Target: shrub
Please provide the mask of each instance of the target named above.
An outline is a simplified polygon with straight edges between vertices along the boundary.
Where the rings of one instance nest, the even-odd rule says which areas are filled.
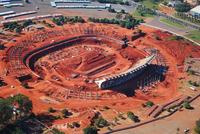
[[[67,23],[83,23],[86,21],[81,17],[80,16],[68,17],[61,16],[59,17],[53,18],[52,21],[54,23],[59,26],[60,26]]]
[[[100,18],[89,17],[88,20],[89,21],[96,23],[102,23],[111,24],[115,24],[119,25],[124,28],[130,29],[133,28],[143,22],[143,20],[140,20],[136,19],[130,15],[128,14],[125,15],[127,16],[123,17],[125,18],[121,20],[120,18],[122,17],[119,13],[116,17],[118,18],[116,19],[112,19],[104,18],[98,19]]]
[[[155,104],[151,101],[148,101],[144,104],[148,107],[151,107]]]
[[[52,129],[53,134],[65,134],[65,133],[55,128]]]
[[[176,11],[179,12],[188,12],[191,8],[190,4],[189,4],[185,2],[184,3],[176,5],[175,8]]]
[[[89,126],[83,129],[84,134],[97,134],[97,128],[93,126]]]
[[[96,126],[101,128],[107,126],[108,126],[108,124],[107,119],[106,121],[103,117],[99,117],[99,118],[95,120],[95,124]]]
[[[67,109],[63,109],[61,112],[63,115],[63,117],[67,117],[69,114],[68,110]]]
[[[187,101],[183,103],[183,107],[186,109],[193,109],[193,108],[189,103],[188,101]]]
[[[49,109],[48,107],[48,112],[53,113],[57,111],[51,107]]]
[[[139,116],[134,115],[134,112],[133,114],[130,110],[128,113],[127,111],[127,117],[133,121],[135,122],[139,122],[140,121],[138,117]]]

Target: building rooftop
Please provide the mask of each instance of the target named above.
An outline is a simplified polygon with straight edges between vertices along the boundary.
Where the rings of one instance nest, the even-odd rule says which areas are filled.
[[[200,5],[197,6],[190,10],[190,11],[198,13],[200,13]]]

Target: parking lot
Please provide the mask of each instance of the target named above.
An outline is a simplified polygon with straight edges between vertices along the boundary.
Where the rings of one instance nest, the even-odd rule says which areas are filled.
[[[29,11],[30,11],[34,10],[38,12],[36,14],[20,16],[20,18],[34,16],[38,15],[53,14],[57,13],[62,14],[68,16],[81,16],[86,18],[88,17],[111,18],[115,17],[116,15],[116,14],[108,12],[107,9],[69,9],[61,8],[63,9],[58,9],[54,7],[51,7],[50,2],[51,0],[28,0],[31,2],[29,3],[25,3],[23,1],[19,1],[13,2],[11,3],[24,3],[24,5],[25,6],[19,7],[15,7],[7,8],[2,6],[1,8],[0,6],[0,12],[13,11],[14,11],[17,13]],[[123,9],[127,12],[131,12],[135,9],[135,5],[131,4],[133,5],[129,6],[116,4],[111,4],[112,8],[113,8],[117,11],[119,11]],[[104,5],[106,4],[101,4],[97,2],[93,2],[89,5],[99,6],[97,5]],[[64,3],[67,5],[80,5],[77,3]],[[3,18],[0,18],[0,20],[3,20]],[[84,4],[79,4],[82,5]],[[17,16],[16,18],[18,18]]]

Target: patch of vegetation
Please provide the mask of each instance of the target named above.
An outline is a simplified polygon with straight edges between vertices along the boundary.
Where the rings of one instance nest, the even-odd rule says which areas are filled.
[[[152,9],[158,9],[160,3],[166,0],[134,0],[132,1],[139,2],[146,7]]]
[[[195,41],[200,42],[200,31],[198,30],[193,30],[195,31],[191,31],[185,36]]]
[[[182,2],[184,3],[178,4],[175,6],[175,10],[178,12],[188,12],[191,8],[190,4],[186,2]]]
[[[95,126],[89,126],[85,128],[84,127],[83,132],[85,134],[97,134],[98,130]]]
[[[133,12],[133,15],[134,17],[142,19],[143,18],[151,18],[155,16],[152,14],[145,13],[144,11],[136,10]]]
[[[138,6],[136,10],[133,14],[134,16],[139,18],[148,17],[155,17],[153,16],[157,13],[154,12],[156,11],[151,8],[149,8],[145,6],[141,5],[142,6]]]
[[[194,108],[188,103],[190,102],[186,101],[183,103],[183,107],[186,109],[190,109],[190,110]]]
[[[193,83],[190,79],[188,82],[188,83],[193,86],[198,87],[200,86],[196,81],[194,82]]]
[[[135,122],[140,122],[139,117],[134,114],[134,113],[130,111],[128,112],[127,113],[127,117],[130,119]]]
[[[148,107],[151,107],[155,104],[151,101],[148,101],[144,104]]]
[[[65,118],[69,115],[69,111],[66,109],[64,109],[60,112],[62,113],[64,118]]]
[[[5,128],[7,131],[6,127],[9,125],[14,124],[18,121],[19,121],[25,117],[30,115],[32,110],[32,103],[27,96],[25,96],[21,94],[18,94],[12,97],[9,97],[5,99],[0,99],[0,128]],[[17,129],[16,131],[20,131],[20,130],[16,128]],[[16,130],[12,130],[14,131]]]
[[[101,128],[105,127],[109,125],[108,121],[104,119],[104,118],[100,116],[101,117],[99,117],[96,119],[94,124],[98,127]]]
[[[21,33],[22,29],[30,25],[35,24],[32,20],[27,20],[22,23],[12,22],[11,22],[4,24],[3,23],[3,27],[9,30],[10,31],[15,31],[17,33]]]
[[[173,15],[176,17],[182,19],[186,21],[194,23],[199,25],[200,23],[200,19],[197,17],[189,15],[186,13],[182,12],[178,12]]]
[[[119,0],[96,0],[100,3],[108,3],[115,4],[126,5],[130,5],[130,3],[126,0],[127,1]]]
[[[160,21],[161,22],[162,22],[168,25],[182,29],[186,28],[184,26],[184,25],[178,23],[171,20],[165,18],[161,18]]]
[[[99,18],[90,17],[89,16],[88,21],[96,23],[102,23],[111,24],[115,24],[119,25],[124,28],[131,29],[143,22],[143,21],[142,19],[138,20],[140,19],[135,19],[135,18],[128,14],[122,19],[115,19],[101,18],[103,19]]]
[[[85,21],[82,17],[78,16],[71,17],[61,16],[59,17],[54,18],[53,17],[52,22],[59,26],[62,26],[63,24],[72,23],[84,23]]]
[[[184,38],[180,36],[172,36],[167,39],[168,40],[172,40],[170,41],[175,40],[181,41],[179,40],[184,40]]]

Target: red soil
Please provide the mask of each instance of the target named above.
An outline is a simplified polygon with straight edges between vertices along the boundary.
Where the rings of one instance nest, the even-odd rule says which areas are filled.
[[[41,60],[47,61],[48,65],[41,67],[45,70],[39,69],[35,72],[45,72],[45,80],[40,80],[28,83],[34,88],[32,89],[25,89],[20,84],[13,76],[24,71],[23,63],[13,62],[21,59],[21,50],[16,52],[11,55],[3,53],[10,60],[7,62],[0,63],[3,67],[4,63],[12,68],[7,68],[11,73],[4,77],[4,79],[9,85],[5,88],[1,88],[0,97],[6,97],[12,94],[21,93],[28,96],[33,102],[33,112],[37,114],[47,112],[48,108],[52,107],[60,110],[64,108],[72,109],[78,112],[92,111],[93,108],[100,108],[104,106],[107,106],[118,111],[125,112],[131,110],[137,110],[141,108],[141,104],[149,100],[151,100],[159,104],[166,102],[170,99],[180,95],[177,89],[178,85],[177,78],[182,75],[177,69],[177,65],[183,65],[183,61],[189,56],[200,57],[200,47],[192,45],[190,42],[170,40],[171,34],[159,31],[145,26],[140,27],[147,35],[135,41],[131,42],[131,44],[135,44],[136,48],[129,47],[125,49],[120,49],[119,45],[113,44],[109,42],[105,42],[95,51],[83,53],[82,49],[75,48],[70,50],[69,57],[62,61],[63,57],[60,53],[57,60],[51,59],[48,59],[48,54],[46,57],[42,57]],[[146,56],[144,50],[151,48],[157,49],[164,58],[169,69],[166,75],[165,81],[157,84],[154,89],[149,89],[147,93],[143,93],[141,90],[137,90],[135,96],[131,97],[128,97],[116,91],[98,89],[94,84],[83,82],[88,77],[80,77],[73,79],[65,80],[74,72],[78,72],[91,70],[111,61],[115,61],[115,65],[106,69],[99,73],[95,74],[95,78],[103,75],[122,72],[126,70],[139,59],[140,59]],[[91,27],[97,31],[104,33],[107,36],[115,36],[115,38],[123,37],[121,33],[131,36],[133,31],[117,27],[118,26],[97,24],[96,25],[86,24],[65,25],[62,29],[57,27],[52,31],[51,29],[34,33],[26,33],[26,35],[16,38],[17,42],[15,43],[5,44],[9,48],[12,46],[26,46],[30,49],[47,45],[53,41],[66,39],[79,34],[75,32],[70,31],[70,29],[76,27],[81,33],[87,28]],[[65,99],[66,92],[71,88],[75,91],[80,91],[83,93],[94,93],[102,95],[102,99],[98,100],[83,99],[71,98]],[[91,122],[85,114],[81,114],[77,117],[55,121],[54,124],[62,124],[78,120],[82,122],[81,129],[89,124]],[[50,79],[52,75],[59,76],[62,82]],[[87,45],[92,43],[91,48],[96,48],[98,45],[93,42],[87,42]],[[41,98],[45,96],[53,100],[50,101],[46,101]],[[160,40],[156,40],[155,36],[159,36]],[[12,84],[16,88],[9,89]],[[70,58],[73,54],[77,54],[76,56]],[[0,68],[0,72],[4,72],[2,68]],[[75,50],[81,50],[75,53]],[[60,55],[62,59],[58,59]],[[30,72],[30,69],[25,70]],[[103,51],[97,52],[100,50],[105,50]],[[73,32],[70,35],[69,32]],[[83,54],[81,56],[79,52]],[[25,50],[22,55],[26,52]]]

